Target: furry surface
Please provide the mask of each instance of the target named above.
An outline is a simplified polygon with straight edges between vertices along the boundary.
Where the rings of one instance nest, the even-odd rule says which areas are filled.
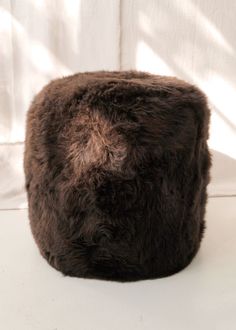
[[[71,276],[127,281],[168,276],[180,270],[190,263],[197,251],[204,232],[204,219],[206,199],[206,187],[209,181],[210,156],[207,145],[209,114],[205,96],[195,87],[175,78],[158,76],[140,72],[131,71],[127,72],[104,72],[82,73],[53,81],[42,90],[35,98],[28,113],[24,163],[31,229],[41,253],[53,267]]]

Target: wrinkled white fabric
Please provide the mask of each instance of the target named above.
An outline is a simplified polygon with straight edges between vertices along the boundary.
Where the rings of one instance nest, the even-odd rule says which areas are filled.
[[[0,177],[0,208],[21,208],[26,206],[22,165],[23,144],[17,144],[24,141],[25,133],[25,116],[33,96],[52,79],[81,71],[136,69],[167,75],[174,75],[197,84],[207,94],[212,111],[209,145],[214,149],[213,154],[212,182],[208,188],[210,195],[236,195],[236,99],[235,94],[236,82],[236,46],[234,18],[236,14],[236,3],[231,3],[230,12],[224,2],[216,4],[209,0],[200,0],[196,3],[186,1],[174,3],[170,0],[129,1],[111,0],[42,0],[38,1],[28,0],[17,1],[7,0],[0,0]]]
[[[0,145],[0,209],[19,209],[27,207],[25,190],[24,187],[23,162],[23,155],[24,145],[22,143],[18,144]]]
[[[101,0],[97,1],[91,0],[70,1],[64,0],[18,1],[0,0],[0,131],[0,143],[24,141],[25,123],[25,114],[34,95],[47,83],[52,79],[81,71],[106,70],[119,69],[119,0]]]

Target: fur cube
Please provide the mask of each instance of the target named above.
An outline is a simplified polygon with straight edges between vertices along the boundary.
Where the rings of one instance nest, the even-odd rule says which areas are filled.
[[[207,195],[206,188],[209,181],[210,156],[207,144],[209,116],[205,95],[194,86],[172,77],[166,77],[133,71],[109,72],[99,72],[81,73],[53,81],[42,90],[35,98],[28,113],[24,161],[30,223],[33,235],[42,255],[53,267],[69,276],[125,281],[162,277],[176,273],[188,265],[198,251],[205,227],[204,218]]]

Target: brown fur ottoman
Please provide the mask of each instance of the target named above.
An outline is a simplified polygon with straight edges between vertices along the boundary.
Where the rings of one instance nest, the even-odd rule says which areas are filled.
[[[24,164],[29,205],[29,214],[32,231],[41,253],[53,267],[71,276],[127,281],[167,276],[179,271],[191,262],[198,249],[203,235],[206,198],[206,189],[209,179],[210,156],[207,145],[209,113],[204,95],[195,87],[175,78],[165,77],[139,72],[106,72],[82,73],[53,81],[37,95],[28,113]]]

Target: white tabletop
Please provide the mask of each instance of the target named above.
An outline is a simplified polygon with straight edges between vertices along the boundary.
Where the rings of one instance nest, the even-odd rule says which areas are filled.
[[[224,198],[211,198],[208,203],[207,214],[207,228],[204,240],[199,253],[190,266],[181,272],[168,278],[143,281],[132,283],[119,283],[94,280],[89,280],[66,277],[49,266],[40,255],[33,240],[28,223],[27,210],[0,211],[0,329],[7,330],[130,330],[158,329],[163,330],[236,330],[236,197],[226,197]]]

